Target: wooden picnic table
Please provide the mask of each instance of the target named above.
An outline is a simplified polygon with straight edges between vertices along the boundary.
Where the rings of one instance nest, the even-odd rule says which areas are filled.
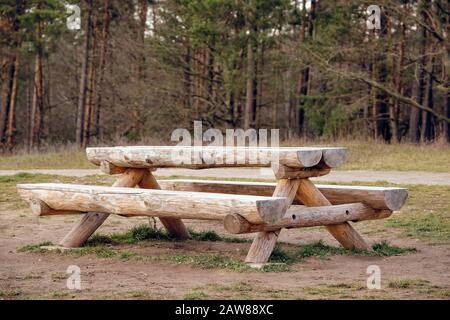
[[[171,236],[181,240],[190,238],[182,219],[222,220],[226,230],[236,234],[257,232],[245,262],[258,265],[268,262],[282,228],[324,226],[333,237],[345,248],[371,250],[368,244],[349,222],[385,218],[403,206],[407,196],[407,190],[400,188],[361,187],[345,186],[316,186],[309,178],[328,174],[331,170],[345,162],[347,148],[304,148],[300,147],[278,148],[247,148],[134,146],[130,147],[110,147],[90,148],[86,149],[88,160],[97,165],[107,174],[121,174],[112,187],[63,184],[23,184],[17,186],[21,196],[30,203],[32,210],[39,215],[85,213],[82,219],[64,238],[60,244],[65,247],[79,247],[102,225],[110,213],[128,217],[145,215],[158,217]],[[275,184],[267,183],[188,180],[156,180],[151,171],[167,167],[198,169],[222,167],[272,167],[277,181]]]

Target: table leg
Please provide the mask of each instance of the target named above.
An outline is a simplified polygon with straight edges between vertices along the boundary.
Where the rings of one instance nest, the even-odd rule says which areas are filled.
[[[338,242],[346,249],[354,249],[354,248],[367,250],[371,250],[371,248],[357,231],[347,222],[339,224],[326,226],[327,229]],[[300,183],[298,188],[297,195],[298,199],[306,206],[314,207],[315,206],[331,206],[331,204],[325,197],[309,179],[299,179]]]
[[[167,230],[170,236],[182,240],[189,239],[189,233],[182,220],[177,218],[165,218],[159,217],[159,219],[164,226]],[[154,189],[161,189],[157,181],[153,175],[148,169],[139,183],[139,188]]]
[[[71,231],[61,240],[60,244],[61,246],[70,248],[82,246],[87,239],[100,227],[109,215],[105,213],[87,212],[83,217],[79,223],[73,227]],[[127,169],[116,181],[113,185],[115,187],[136,187],[142,179],[146,171],[145,169]]]
[[[269,259],[276,244],[278,236],[281,230],[266,232],[258,232],[258,233],[251,246],[247,255],[245,262],[253,264],[262,264],[266,263]],[[296,196],[299,185],[299,179],[282,179],[278,180],[276,188],[274,192],[273,197],[286,197],[286,208],[290,207]]]

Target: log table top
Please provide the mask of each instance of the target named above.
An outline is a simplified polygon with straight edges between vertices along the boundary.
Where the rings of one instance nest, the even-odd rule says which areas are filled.
[[[274,163],[291,168],[299,169],[316,167],[321,164],[331,168],[337,167],[346,161],[347,149],[339,147],[284,147],[276,148],[242,147],[212,147],[208,146],[196,147],[166,146],[120,146],[116,147],[105,147],[87,148],[86,152],[89,161],[96,165],[107,163],[117,167],[128,168],[184,168],[197,169],[227,167],[269,167]]]

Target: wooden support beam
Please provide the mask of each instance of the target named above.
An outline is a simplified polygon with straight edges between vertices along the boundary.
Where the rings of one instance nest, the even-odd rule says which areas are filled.
[[[272,169],[277,180],[284,179],[300,179],[305,178],[316,177],[325,175],[329,173],[331,169],[329,168],[307,168],[303,169],[293,168],[282,165],[277,164],[273,164]]]
[[[227,231],[234,234],[239,234],[266,231],[266,232],[275,231],[284,228],[295,228],[310,227],[339,224],[350,221],[354,222],[358,221],[380,219],[389,217],[393,211],[383,210],[376,210],[362,203],[354,203],[341,205],[317,207],[291,206],[288,210],[283,218],[278,222],[274,224],[270,224],[254,225],[250,223],[241,216],[237,214],[231,214],[226,216],[224,220],[224,226]]]
[[[110,175],[121,174],[125,172],[127,168],[123,167],[120,167],[116,166],[108,161],[104,160],[106,161],[101,161],[100,166],[100,170],[104,173]]]
[[[184,240],[189,238],[189,233],[182,220],[177,218],[159,217],[161,222],[167,230],[170,236],[180,240]],[[152,189],[161,189],[157,181],[151,172],[147,170],[139,184],[139,188]]]
[[[399,210],[404,204],[408,195],[407,189],[403,188],[360,186],[318,185],[317,183],[316,188],[334,205],[362,202],[375,209],[394,211]],[[160,180],[159,184],[163,190],[169,190],[203,192],[250,195],[271,196],[274,192],[277,183],[261,182],[222,181],[204,180]],[[296,198],[293,204],[303,204],[300,199]]]
[[[99,228],[109,215],[108,213],[91,212],[86,213],[78,224],[74,226],[72,230],[61,240],[60,245],[69,248],[82,246],[87,239]],[[115,187],[135,187],[141,180],[146,170],[136,169],[127,169],[116,181],[113,185]]]
[[[46,203],[41,200],[37,199],[31,199],[30,202],[30,207],[33,213],[39,216],[59,215],[78,214],[82,214],[82,212],[78,211],[70,211],[66,210],[66,211],[59,210],[55,210],[49,207]]]
[[[371,248],[353,227],[347,222],[339,224],[326,226],[327,229],[342,246],[347,249],[354,249],[352,248],[367,250],[371,250]],[[331,204],[324,196],[309,179],[300,179],[297,196],[306,206],[331,206]]]
[[[262,264],[267,263],[274,248],[276,244],[280,230],[274,230],[276,231],[263,232],[259,232],[253,242],[250,248],[245,261],[246,262],[253,265],[258,265]],[[289,208],[296,196],[296,195],[300,180],[295,180],[283,179],[278,181],[277,186],[274,192],[273,197],[281,197],[285,198],[285,204],[286,208]]]
[[[132,188],[126,188],[64,184],[42,183],[44,184],[19,184],[17,187],[20,194],[25,200],[39,199],[55,210],[73,210],[85,212],[99,212],[122,215],[143,215],[157,217],[214,220],[223,220],[226,215],[232,213],[238,213],[245,217],[248,221],[255,224],[268,223],[274,223],[283,217],[286,211],[285,198],[233,195],[160,190]]]

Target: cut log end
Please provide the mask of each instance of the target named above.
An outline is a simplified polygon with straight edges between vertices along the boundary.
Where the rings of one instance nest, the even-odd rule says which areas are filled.
[[[230,214],[225,217],[224,222],[224,229],[233,234],[239,234],[248,233],[251,228],[251,224],[244,218],[241,216],[237,214]]]
[[[326,165],[330,168],[335,168],[340,166],[347,161],[347,149],[345,148],[329,148],[331,149],[327,149],[323,150],[323,160]]]
[[[393,190],[388,190],[384,192],[384,196],[385,202],[386,205],[389,210],[394,211],[400,210],[405,203],[407,199],[408,195],[408,190],[406,189],[391,189]]]
[[[317,150],[311,149],[313,150],[302,150],[297,152],[297,154],[298,160],[302,167],[307,168],[315,166],[319,163],[322,157],[322,150]]]

